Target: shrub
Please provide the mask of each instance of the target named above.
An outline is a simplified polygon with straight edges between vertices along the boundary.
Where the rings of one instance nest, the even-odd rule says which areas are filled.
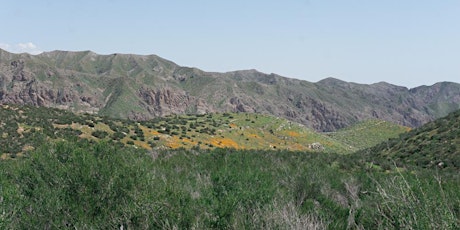
[[[15,176],[18,186],[17,190],[20,194],[22,202],[16,201],[17,209],[14,217],[9,220],[9,227],[24,229],[53,227],[58,229],[77,228],[119,228],[123,226],[133,228],[139,228],[149,220],[137,217],[144,215],[141,207],[145,204],[141,196],[132,196],[138,191],[143,191],[148,180],[147,175],[139,169],[146,166],[147,158],[133,152],[126,154],[109,144],[103,143],[94,145],[89,148],[81,145],[61,142],[55,145],[46,146],[33,153],[30,158],[25,160]]]
[[[112,134],[112,139],[115,140],[120,140],[125,137],[125,136],[126,135],[121,132],[116,132]]]
[[[97,130],[92,132],[92,136],[96,137],[97,138],[102,139],[108,136],[108,133],[105,131]]]

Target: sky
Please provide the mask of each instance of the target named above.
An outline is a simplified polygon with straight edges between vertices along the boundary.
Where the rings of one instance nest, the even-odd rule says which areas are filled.
[[[230,1],[202,0],[79,0],[25,0],[21,1],[0,1],[0,48],[16,53],[25,52],[36,54],[47,51],[60,50],[82,51],[90,50],[100,54],[122,53],[143,54],[155,54],[183,66],[197,67],[205,71],[222,72],[247,69],[315,82],[330,77],[352,82],[368,84],[382,81],[411,88],[421,85],[430,85],[442,81],[460,82],[460,1],[456,0],[266,0],[234,0]]]

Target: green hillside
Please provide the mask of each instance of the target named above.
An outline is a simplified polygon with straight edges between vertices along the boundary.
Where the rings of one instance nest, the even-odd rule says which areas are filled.
[[[429,123],[421,127],[402,134],[397,138],[393,138],[367,150],[357,153],[366,156],[369,161],[378,162],[388,168],[394,165],[401,167],[416,167],[433,168],[451,170],[458,172],[460,169],[460,111],[456,111],[447,116]]]
[[[88,114],[76,114],[63,110],[38,107],[2,105],[0,109],[2,120],[0,124],[0,133],[2,137],[0,141],[0,153],[3,158],[20,155],[37,147],[43,142],[62,140],[76,141],[84,139],[96,142],[103,140],[122,146],[132,146],[149,150],[156,149],[198,148],[203,149],[223,148],[246,149],[306,151],[349,153],[359,148],[370,147],[395,135],[405,131],[405,128],[380,121],[362,123],[345,130],[334,133],[325,134],[316,132],[300,124],[280,118],[276,118],[268,115],[245,113],[221,113],[198,115],[180,115],[168,116],[147,121],[137,122],[127,120],[115,119]]]
[[[243,113],[230,113],[198,115],[180,115],[164,117],[142,122],[114,119],[87,114],[76,114],[63,110],[38,107],[3,105],[0,109],[0,115],[2,119],[0,126],[0,133],[2,137],[0,141],[0,151],[2,158],[15,157],[33,149],[45,142],[63,140],[76,141],[84,139],[94,142],[105,140],[121,146],[132,146],[147,149],[168,149],[187,148],[209,149],[218,148],[251,149],[263,149],[304,151],[339,152],[344,153],[349,152],[345,145],[329,137],[313,131],[299,124],[287,120],[266,115]]]
[[[335,132],[329,132],[325,134],[333,139],[338,141],[348,146],[352,151],[356,151],[362,149],[371,147],[389,139],[390,138],[395,138],[402,133],[404,133],[410,130],[410,128],[402,126],[389,122],[381,120],[377,120],[373,119],[360,122],[343,129],[341,129]]]

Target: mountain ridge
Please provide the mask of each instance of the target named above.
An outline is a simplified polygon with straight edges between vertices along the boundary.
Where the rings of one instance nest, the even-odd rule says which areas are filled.
[[[36,55],[24,54],[14,54],[1,50],[0,55],[0,103],[23,104],[67,109],[77,112],[87,112],[119,118],[128,118],[138,120],[145,120],[173,114],[198,114],[218,112],[248,112],[274,115],[298,122],[319,131],[333,131],[347,126],[358,121],[375,118],[385,120],[406,126],[417,127],[460,108],[460,84],[449,82],[437,83],[431,86],[422,86],[411,89],[382,82],[368,85],[348,82],[332,78],[327,78],[315,83],[281,76],[273,73],[266,74],[253,69],[221,73],[204,71],[193,67],[184,67],[155,55],[116,54],[100,55],[90,51],[52,51]]]

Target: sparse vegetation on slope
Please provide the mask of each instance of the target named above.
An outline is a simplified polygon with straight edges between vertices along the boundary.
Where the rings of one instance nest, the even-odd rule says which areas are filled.
[[[77,115],[64,110],[10,105],[1,105],[0,114],[3,119],[0,125],[1,142],[0,152],[3,158],[10,157],[15,157],[33,149],[46,141],[69,140],[77,141],[83,139],[96,142],[103,140],[110,141],[115,144],[133,146],[149,150],[154,149],[171,148],[169,149],[184,148],[189,149],[194,148],[205,149],[220,148],[290,150],[297,151],[313,150],[325,152],[333,152],[348,153],[352,150],[338,140],[313,131],[299,124],[281,118],[277,118],[266,115],[243,113],[231,113],[196,115],[176,115],[140,122],[114,119],[87,114]]]
[[[447,170],[451,170],[458,173],[460,169],[460,111],[456,111],[443,118],[442,118],[406,133],[402,133],[398,138],[393,138],[367,150],[360,152],[361,155],[366,156],[367,161],[381,162],[386,169],[395,165],[402,167],[417,167],[434,168]]]
[[[370,120],[359,122],[353,125],[335,132],[324,133],[329,136],[333,139],[338,141],[346,145],[351,149],[355,151],[362,149],[371,147],[385,141],[390,138],[396,138],[402,133],[410,131],[410,128],[402,126],[396,124],[381,120],[377,120],[373,119],[375,120]]]

